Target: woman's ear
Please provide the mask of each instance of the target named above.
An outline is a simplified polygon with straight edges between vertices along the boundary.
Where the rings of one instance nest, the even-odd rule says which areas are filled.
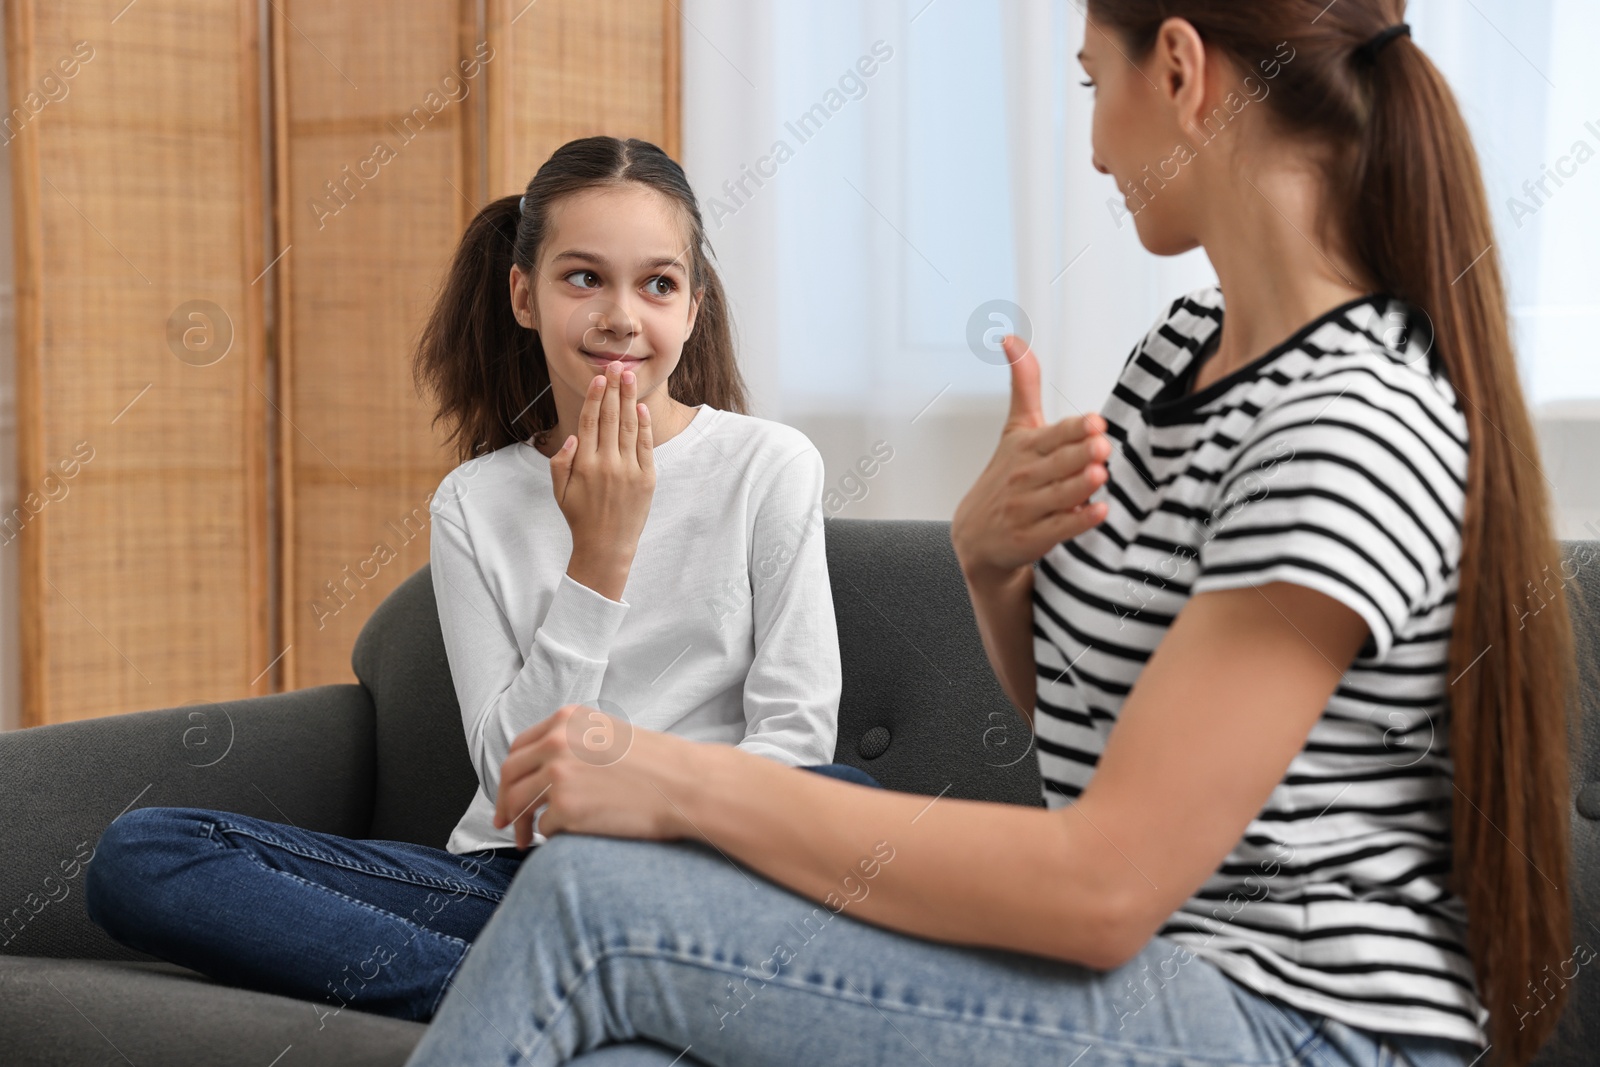
[[[1204,112],[1208,94],[1206,85],[1210,55],[1196,28],[1186,19],[1172,17],[1165,20],[1159,29],[1151,68],[1151,75],[1159,92],[1175,110],[1178,124],[1186,130],[1198,125],[1199,118]]]

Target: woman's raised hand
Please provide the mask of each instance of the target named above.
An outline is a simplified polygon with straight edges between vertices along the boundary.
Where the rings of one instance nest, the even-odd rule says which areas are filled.
[[[569,436],[550,461],[554,494],[571,531],[573,548],[567,572],[570,577],[612,600],[620,600],[652,500],[655,482],[651,426],[648,407],[638,402],[635,373],[614,362],[591,381],[578,420],[578,434]]]
[[[1011,371],[1011,408],[993,457],[956,509],[952,524],[952,541],[964,572],[973,579],[1003,579],[1039,560],[1055,545],[1077,535],[1105,519],[1107,504],[1086,502],[1107,479],[1105,463],[1112,451],[1104,420],[1094,413],[1045,424],[1040,401],[1040,372],[1036,357],[1018,337],[1006,336],[1004,344]]]

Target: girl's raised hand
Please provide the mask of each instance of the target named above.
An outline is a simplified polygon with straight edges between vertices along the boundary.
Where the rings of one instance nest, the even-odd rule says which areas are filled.
[[[964,571],[974,577],[1004,577],[1041,559],[1053,546],[1092,527],[1106,517],[1106,504],[1086,502],[1107,479],[1105,463],[1111,451],[1104,420],[1094,413],[1046,425],[1040,402],[1040,373],[1036,357],[1018,337],[1008,335],[1004,342],[1011,369],[1011,407],[993,458],[956,509],[952,524],[952,540]]]
[[[570,577],[612,600],[620,600],[649,510],[655,483],[649,409],[638,401],[635,373],[614,362],[592,380],[579,416],[578,434],[569,437],[550,461],[554,494],[571,532],[573,548],[567,571]]]

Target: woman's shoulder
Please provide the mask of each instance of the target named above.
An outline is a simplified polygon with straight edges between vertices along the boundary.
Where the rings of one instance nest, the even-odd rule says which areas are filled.
[[[1151,374],[1164,381],[1205,344],[1213,332],[1220,327],[1224,300],[1220,286],[1213,284],[1180,295],[1163,308],[1142,339],[1129,354],[1121,372],[1122,377],[1130,373]],[[1145,365],[1140,367],[1140,355],[1145,356]]]
[[[1185,293],[1172,300],[1159,314],[1149,333],[1158,334],[1166,327],[1186,335],[1207,335],[1221,324],[1225,300],[1220,285],[1212,284]]]
[[[1408,431],[1436,450],[1448,452],[1454,464],[1464,468],[1467,443],[1467,420],[1437,351],[1428,316],[1398,298],[1378,295],[1352,303],[1325,318],[1318,328],[1300,340],[1301,372],[1279,390],[1272,407],[1286,407],[1298,402],[1319,402],[1320,421],[1345,421],[1355,424],[1385,422],[1385,437],[1395,444],[1395,431]]]

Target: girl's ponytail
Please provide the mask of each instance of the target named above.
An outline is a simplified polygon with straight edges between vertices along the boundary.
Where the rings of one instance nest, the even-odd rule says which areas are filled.
[[[1576,690],[1574,644],[1561,563],[1532,422],[1521,390],[1488,203],[1471,139],[1451,91],[1429,58],[1397,27],[1404,21],[1405,0],[1255,0],[1089,0],[1092,19],[1121,33],[1135,62],[1148,55],[1166,18],[1183,18],[1247,74],[1289,44],[1267,103],[1281,127],[1330,147],[1327,179],[1334,198],[1324,232],[1342,236],[1379,289],[1406,301],[1426,314],[1428,358],[1445,371],[1469,427],[1468,470],[1457,595],[1449,656],[1448,754],[1453,762],[1452,890],[1466,904],[1468,945],[1482,1002],[1489,1012],[1493,1054],[1501,1064],[1525,1065],[1554,1030],[1567,997],[1566,982],[1551,990],[1547,975],[1570,957],[1569,716]]]
[[[1353,177],[1354,201],[1349,210],[1357,251],[1382,288],[1424,310],[1431,319],[1436,347],[1468,422],[1470,447],[1461,564],[1450,651],[1451,711],[1449,742],[1455,781],[1453,833],[1455,888],[1469,915],[1468,939],[1497,1049],[1506,1063],[1527,1063],[1553,1029],[1566,999],[1566,983],[1530,1002],[1529,991],[1570,953],[1568,711],[1573,685],[1573,637],[1563,589],[1561,562],[1534,431],[1519,381],[1493,228],[1475,151],[1453,95],[1436,67],[1410,40],[1402,37],[1370,61],[1371,105]],[[1522,623],[1536,608],[1528,591],[1539,584],[1537,619]]]
[[[487,204],[470,222],[456,250],[441,291],[418,341],[413,366],[415,383],[434,396],[438,408],[433,422],[444,420],[451,425],[449,439],[460,462],[518,440],[527,440],[556,424],[556,406],[549,390],[550,380],[537,335],[516,321],[510,302],[509,280],[520,219],[519,196],[506,196]]]
[[[510,305],[510,268],[515,265],[532,274],[549,224],[550,209],[563,197],[598,187],[628,183],[643,184],[668,198],[683,217],[691,286],[703,294],[697,320],[669,382],[669,394],[679,402],[745,413],[745,390],[735,358],[731,319],[723,288],[711,261],[699,206],[680,166],[656,146],[642,140],[597,136],[567,142],[542,165],[523,195],[505,196],[486,205],[469,224],[456,251],[443,286],[415,349],[413,372],[416,384],[437,401],[435,421],[446,420],[459,462],[524,440],[539,446],[558,418],[540,335],[517,322]]]

